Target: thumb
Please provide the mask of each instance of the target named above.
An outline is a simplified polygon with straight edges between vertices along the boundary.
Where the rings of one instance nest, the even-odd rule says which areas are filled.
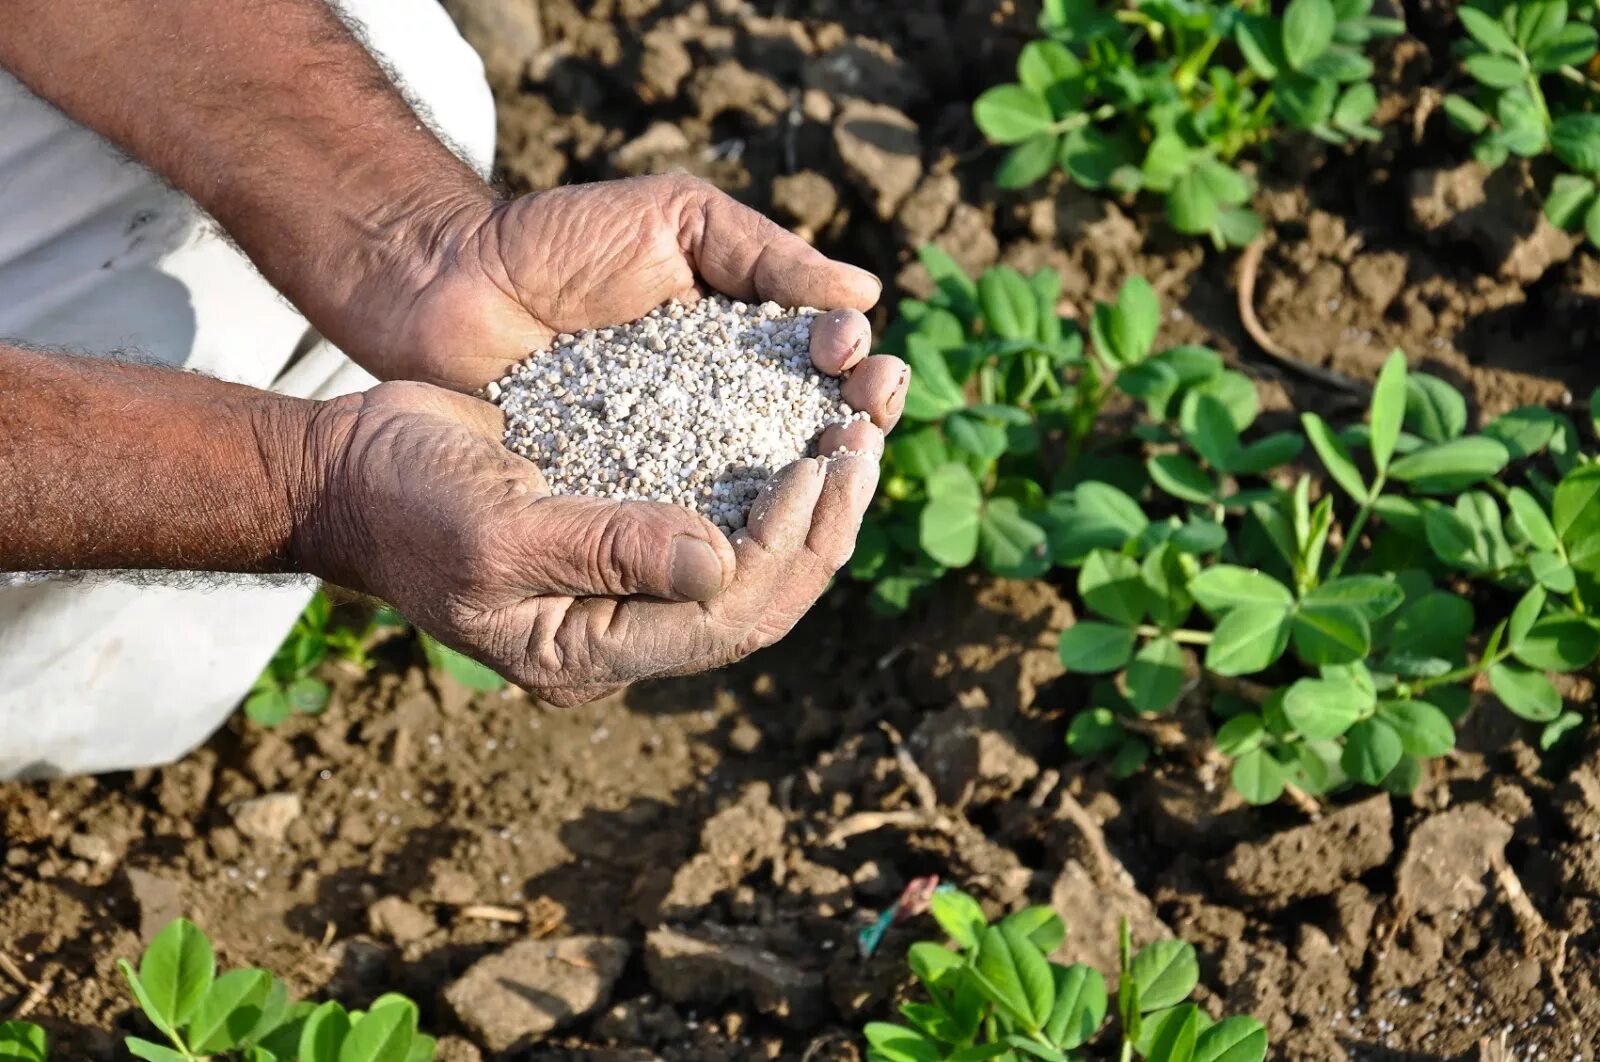
[[[509,581],[532,596],[646,596],[677,601],[710,601],[732,581],[736,563],[734,551],[726,536],[706,519],[681,506],[658,502],[622,501],[576,496],[546,496],[530,501],[513,525],[525,529],[510,545]]]

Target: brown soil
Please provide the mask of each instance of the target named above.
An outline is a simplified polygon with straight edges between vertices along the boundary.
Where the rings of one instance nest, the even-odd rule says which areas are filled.
[[[1143,937],[1179,932],[1201,948],[1206,1006],[1254,1013],[1267,1023],[1279,1060],[1478,1058],[1480,1040],[1504,1038],[1516,1058],[1595,1059],[1600,1045],[1600,750],[1552,781],[1522,734],[1480,718],[1412,801],[1376,796],[1320,810],[1244,807],[1193,742],[1173,744],[1150,771],[1120,783],[1066,753],[1060,735],[1084,691],[1059,674],[1052,636],[1072,615],[1048,584],[952,583],[903,623],[870,622],[849,589],[832,595],[781,645],[719,674],[647,686],[573,712],[548,711],[519,694],[473,695],[420,668],[409,639],[391,640],[370,677],[328,669],[337,691],[328,713],[269,733],[239,722],[170,769],[0,788],[0,951],[47,992],[29,1004],[69,1059],[113,1058],[136,1023],[112,964],[177,913],[211,931],[225,963],[278,968],[301,990],[360,1003],[389,988],[412,993],[452,1059],[859,1059],[859,1024],[892,1015],[909,942],[934,933],[926,920],[892,930],[877,957],[861,960],[854,937],[915,876],[934,873],[975,893],[993,912],[1025,902],[1055,903],[1072,925],[1067,954],[1108,965],[1120,915]],[[790,3],[785,0],[548,0],[480,21],[500,97],[505,179],[515,190],[673,168],[699,173],[914,294],[926,282],[909,251],[931,237],[969,266],[1056,263],[1079,312],[1140,270],[1172,301],[1167,337],[1233,351],[1279,409],[1338,398],[1257,356],[1234,311],[1234,260],[1170,236],[1152,216],[1062,187],[1000,194],[986,180],[994,162],[969,125],[966,101],[1008,70],[1034,12],[979,0]],[[1435,114],[1447,5],[1420,3],[1384,63],[1386,142],[1343,152],[1297,144],[1261,172],[1272,236],[1254,297],[1264,325],[1301,358],[1363,380],[1394,345],[1469,391],[1481,413],[1583,393],[1600,378],[1585,362],[1600,267],[1526,210],[1525,174],[1477,174]],[[0,970],[0,1019],[31,995]],[[1207,725],[1194,705],[1177,717],[1190,737]]]

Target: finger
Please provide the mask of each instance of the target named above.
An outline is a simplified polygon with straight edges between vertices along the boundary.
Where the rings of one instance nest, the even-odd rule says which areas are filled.
[[[891,430],[898,421],[903,410],[906,390],[909,386],[910,372],[909,366],[899,358],[888,355],[874,355],[862,362],[841,385],[841,397],[851,407],[868,413],[874,424],[885,431]]]
[[[812,594],[804,600],[804,608],[820,593],[833,573],[847,561],[853,552],[863,517],[877,487],[880,464],[876,457],[865,453],[854,453],[828,459],[824,481],[806,541],[807,548],[820,562],[819,579]],[[804,594],[811,589],[799,581],[793,591]]]
[[[830,458],[843,452],[862,453],[876,459],[881,457],[884,447],[884,437],[882,431],[870,423],[857,420],[842,424],[832,425],[825,429],[819,438],[817,453],[819,457]]]
[[[675,601],[707,601],[717,597],[732,580],[736,567],[736,556],[725,535],[706,519],[680,506],[655,502],[624,501],[572,496],[550,496],[527,501],[507,524],[519,531],[501,552],[510,554],[506,567],[514,587],[531,596],[626,597],[641,595]]]
[[[871,331],[870,324],[864,314],[855,309],[837,309],[820,314],[812,323],[810,335],[810,352],[813,363],[821,371],[829,375],[837,375],[854,367],[866,356],[871,344]]]
[[[735,298],[770,300],[789,307],[870,309],[878,300],[883,287],[873,273],[829,258],[795,235],[703,181],[684,180],[679,187],[683,249],[697,273],[714,288]]]
[[[824,478],[823,465],[818,459],[804,458],[784,467],[762,489],[747,518],[745,532],[755,545],[771,554],[781,554],[795,551],[803,545],[811,522],[811,515],[822,488]],[[736,553],[743,552],[737,548],[745,536],[735,536]]]

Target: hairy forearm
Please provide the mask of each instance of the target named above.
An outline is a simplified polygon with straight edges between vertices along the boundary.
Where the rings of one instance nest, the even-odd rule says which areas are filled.
[[[319,403],[280,396],[192,374],[134,363],[31,352],[0,343],[0,571],[135,569],[177,569],[240,572],[281,572],[301,569],[294,538],[320,490],[320,470],[310,457],[319,428]]]
[[[322,0],[0,0],[0,63],[43,97],[114,142],[183,189],[220,222],[270,280],[333,341],[351,350],[362,346],[346,307],[362,302],[366,289],[414,284],[418,249],[443,238],[457,214],[479,210],[492,197],[486,184],[429,132],[366,50]]]

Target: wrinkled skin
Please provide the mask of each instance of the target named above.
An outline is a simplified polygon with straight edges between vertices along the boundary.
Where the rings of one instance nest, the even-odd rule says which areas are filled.
[[[315,498],[300,549],[326,578],[385,599],[448,645],[472,655],[553,704],[576,705],[638,680],[717,667],[771,643],[792,628],[851,554],[863,514],[876,487],[884,433],[899,419],[909,372],[897,358],[867,355],[871,335],[863,313],[879,295],[878,281],[858,269],[830,261],[801,240],[699,181],[664,177],[559,189],[495,207],[443,240],[418,289],[372,320],[396,374],[467,390],[480,386],[558,334],[636,319],[666,300],[695,298],[704,286],[737,297],[830,309],[813,327],[811,357],[823,373],[846,373],[843,398],[872,418],[825,432],[818,452],[846,457],[800,460],[782,471],[752,512],[748,526],[730,539],[696,513],[667,504],[552,496],[536,467],[503,448],[501,415],[486,402],[421,384],[391,383],[328,405],[318,426],[316,447],[332,472]],[[675,548],[686,543],[698,559],[674,571]]]

